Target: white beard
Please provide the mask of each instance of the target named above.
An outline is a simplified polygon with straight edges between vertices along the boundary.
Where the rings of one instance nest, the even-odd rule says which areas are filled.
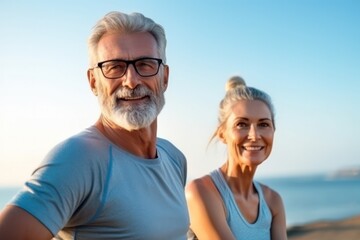
[[[160,86],[161,91],[156,95],[149,89],[143,85],[139,85],[139,86],[132,90],[123,87],[118,89],[112,96],[106,98],[103,90],[100,85],[98,99],[102,113],[105,117],[113,122],[117,125],[129,131],[136,130],[147,127],[155,120],[165,104],[165,100],[164,95],[163,88],[164,87]],[[120,102],[118,105],[119,98],[124,97],[141,97],[143,96],[147,96],[147,101],[143,103],[124,106],[121,106]]]

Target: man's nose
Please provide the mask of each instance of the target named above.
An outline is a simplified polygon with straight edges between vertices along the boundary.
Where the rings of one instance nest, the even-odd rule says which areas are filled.
[[[136,87],[138,84],[139,86],[140,81],[139,77],[141,76],[136,72],[134,65],[133,67],[133,64],[129,64],[123,77],[122,78],[122,86],[127,87],[131,89],[137,88]]]

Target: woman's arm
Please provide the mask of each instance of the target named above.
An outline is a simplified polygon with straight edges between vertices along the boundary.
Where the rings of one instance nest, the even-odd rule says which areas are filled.
[[[271,235],[271,239],[282,240],[287,240],[286,221],[284,205],[281,196],[275,191],[265,186],[264,190],[266,202],[267,202],[272,214]]]
[[[0,240],[9,240],[7,239],[16,240],[34,240],[32,239],[41,240],[49,240],[53,237],[50,231],[40,222],[30,214],[24,210],[18,207],[11,205],[6,206],[0,213]]]
[[[199,240],[235,240],[235,239],[227,223],[224,207],[221,197],[209,176],[207,176],[195,180],[189,183],[186,188],[186,195],[190,218],[190,227]]]

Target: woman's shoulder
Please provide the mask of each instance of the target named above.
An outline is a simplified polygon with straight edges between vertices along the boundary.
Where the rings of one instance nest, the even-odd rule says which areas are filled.
[[[204,175],[204,176],[194,179],[189,182],[186,187],[186,190],[192,192],[206,191],[207,190],[211,187],[212,181],[210,176],[208,175]]]
[[[186,198],[191,201],[191,200],[196,201],[210,201],[217,202],[216,199],[218,199],[221,203],[221,198],[219,193],[215,185],[214,184],[210,175],[204,175],[203,177],[197,178],[193,180],[188,183],[185,190],[186,192]]]
[[[212,212],[220,210],[223,212],[224,206],[222,198],[213,181],[210,175],[206,175],[199,178],[193,180],[188,183],[185,190],[186,198],[189,206],[195,206],[207,209],[207,211],[212,211]]]
[[[262,189],[265,200],[269,207],[272,212],[276,211],[283,206],[283,202],[280,194],[275,190],[268,186],[264,184],[260,183],[260,185]]]
[[[266,200],[272,200],[270,201],[277,200],[279,198],[281,198],[280,194],[275,190],[267,185],[263,184],[264,183],[259,183],[259,184],[261,187],[261,189]]]

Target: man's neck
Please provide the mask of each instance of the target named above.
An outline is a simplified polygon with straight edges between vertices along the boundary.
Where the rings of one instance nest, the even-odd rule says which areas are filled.
[[[129,131],[113,123],[109,123],[100,117],[98,121],[95,123],[95,127],[97,127],[100,132],[116,145],[121,148],[136,156],[148,159],[153,159],[157,157],[156,148],[156,139],[157,123],[157,119],[148,127],[136,130]]]

